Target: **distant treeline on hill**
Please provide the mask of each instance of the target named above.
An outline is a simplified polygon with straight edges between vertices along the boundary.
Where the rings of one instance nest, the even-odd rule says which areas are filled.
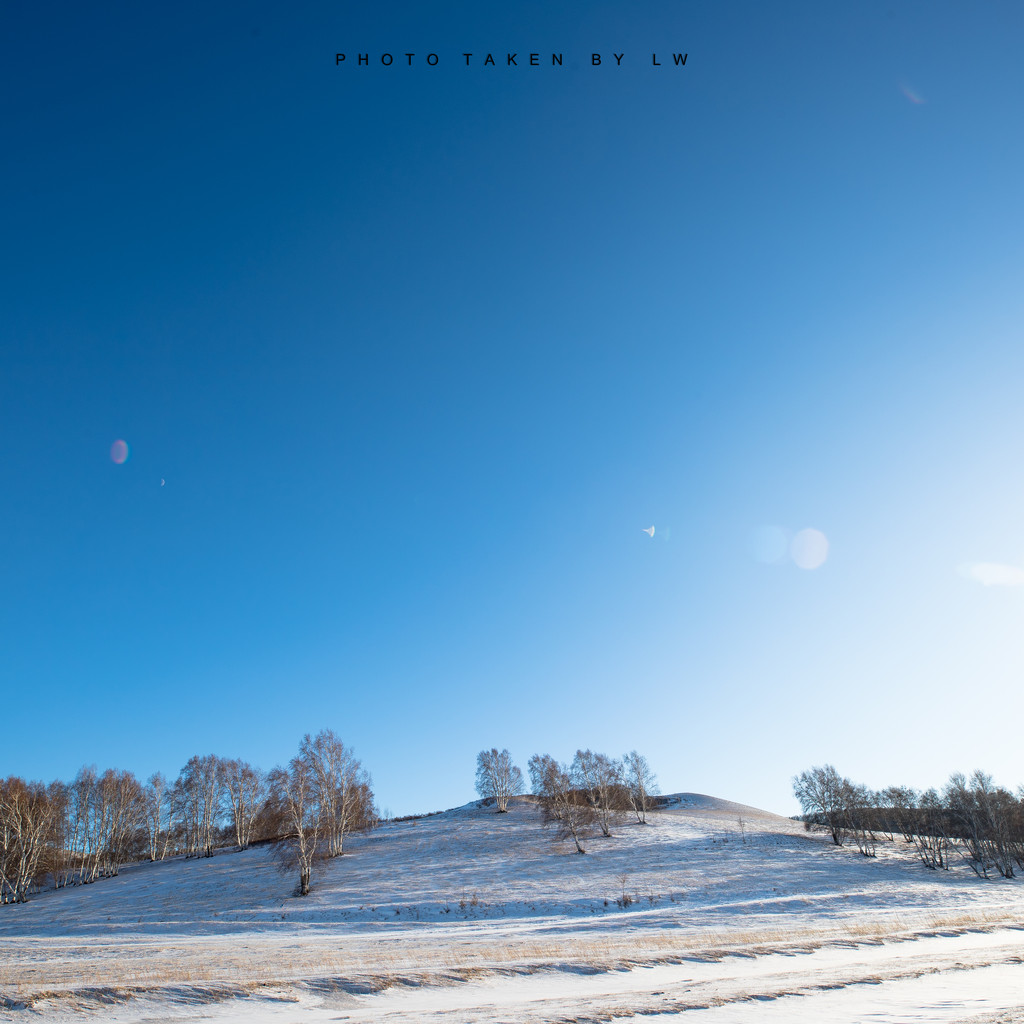
[[[646,813],[653,805],[653,798],[657,791],[655,777],[645,757],[634,750],[618,759],[588,750],[577,750],[572,763],[562,764],[548,754],[534,754],[527,763],[531,785],[546,824],[555,825],[557,839],[573,840],[577,854],[586,853],[581,840],[597,832],[610,838],[612,826],[631,812],[639,824],[646,824]],[[477,761],[477,791],[483,797],[494,802],[497,812],[505,813],[510,796],[522,792],[524,785],[523,772],[513,763],[509,750],[480,751]]]
[[[216,849],[245,849],[255,843],[271,843],[281,869],[298,873],[297,896],[309,893],[312,869],[321,861],[343,854],[345,835],[380,823],[370,777],[355,756],[330,729],[311,736],[307,733],[289,764],[266,773],[245,761],[209,755],[191,757],[172,783],[157,772],[144,785],[131,772],[111,769],[99,774],[94,767],[83,767],[72,782],[29,782],[14,776],[0,781],[0,903],[21,903],[48,884],[59,889],[117,875],[122,865],[143,860],[211,857]],[[556,826],[555,838],[574,840],[578,852],[583,853],[582,839],[597,832],[610,837],[612,826],[628,815],[643,825],[658,788],[645,758],[634,750],[620,759],[580,749],[570,764],[561,764],[549,755],[534,755],[528,766],[534,796],[546,822]],[[510,797],[524,793],[524,776],[507,750],[490,749],[477,755],[477,792],[498,812],[506,812]]]
[[[309,871],[316,858],[341,855],[346,834],[372,825],[377,817],[370,777],[353,754],[331,730],[323,730],[315,738],[307,734],[289,765],[266,773],[245,761],[209,755],[191,757],[172,784],[157,772],[143,785],[132,772],[110,769],[99,775],[93,767],[83,767],[72,782],[32,783],[13,776],[0,781],[0,903],[20,903],[49,880],[56,889],[117,875],[122,865],[145,859],[157,861],[171,856],[210,857],[216,848],[234,847],[242,851],[256,841],[275,841],[283,864],[299,868],[299,889],[308,892]]]
[[[960,855],[981,878],[994,871],[1005,878],[1013,878],[1016,870],[1024,870],[1024,787],[1015,795],[993,784],[991,776],[976,770],[969,779],[954,773],[941,793],[933,788],[921,794],[907,787],[890,787],[876,792],[839,775],[832,765],[808,769],[793,779],[794,793],[801,804],[806,825],[827,828],[835,844],[841,846],[851,838],[865,856],[875,856],[875,845],[879,835],[893,842],[898,835],[915,846],[922,862],[931,869],[949,869],[951,855]]]

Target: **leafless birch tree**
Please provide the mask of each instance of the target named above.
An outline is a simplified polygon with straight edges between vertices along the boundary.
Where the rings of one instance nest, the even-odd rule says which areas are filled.
[[[549,754],[534,754],[528,761],[528,772],[531,782],[531,792],[541,801],[549,798],[554,794],[555,780],[560,768],[559,763]]]
[[[560,764],[552,756],[544,754],[531,757],[528,766],[534,793],[538,797],[544,823],[555,827],[557,839],[572,839],[578,854],[586,853],[581,841],[593,833],[597,819],[595,810],[585,794],[578,789],[569,766]]]
[[[267,795],[266,780],[264,774],[248,763],[239,759],[222,761],[222,774],[231,812],[231,820],[237,848],[244,851],[250,844],[257,819]]]
[[[107,827],[101,843],[102,870],[108,877],[117,875],[122,864],[140,854],[145,842],[146,814],[144,792],[134,774],[128,771],[109,769],[99,780],[100,803],[106,808]]]
[[[192,756],[182,770],[175,784],[175,798],[179,807],[183,826],[186,856],[212,856],[220,817],[223,797],[223,779],[220,759],[214,755]]]
[[[144,789],[145,816],[149,855],[151,862],[160,859],[162,841],[169,826],[168,813],[167,784],[163,775],[158,772],[150,777]]]
[[[47,794],[52,808],[52,829],[47,851],[44,855],[44,863],[51,876],[55,889],[63,888],[71,882],[74,876],[74,869],[70,830],[70,816],[69,812],[71,803],[70,786],[60,781],[55,781],[48,787]]]
[[[494,799],[497,813],[507,813],[508,802],[511,797],[522,792],[524,785],[523,773],[514,763],[508,749],[499,752],[496,748],[479,752],[477,760],[476,781],[477,792],[483,799]]]
[[[607,837],[611,836],[611,828],[626,806],[621,767],[618,762],[604,754],[596,753],[589,750],[577,750],[570,772],[575,789],[585,794],[595,814],[595,818],[602,834]]]
[[[54,808],[42,783],[27,783],[20,778],[10,777],[0,782],[0,903],[22,903],[27,901],[30,889],[36,881],[53,830]]]
[[[276,767],[268,776],[273,797],[280,805],[284,832],[275,848],[282,870],[299,869],[298,895],[307,895],[310,890],[311,875],[314,864],[326,854],[323,814],[318,797],[319,791],[314,770],[308,758],[300,754],[293,758],[287,768]]]
[[[592,834],[598,823],[598,817],[594,807],[584,794],[576,787],[571,770],[568,766],[559,765],[553,777],[552,793],[550,799],[543,804],[545,819],[556,827],[556,833],[560,839],[571,839],[578,854],[586,853],[580,841]]]
[[[622,762],[622,781],[626,789],[630,805],[636,816],[638,824],[646,824],[646,812],[651,806],[651,798],[658,793],[656,778],[644,756],[634,750],[623,756]]]
[[[369,777],[353,753],[330,729],[322,731],[312,738],[307,733],[300,746],[300,756],[308,766],[313,778],[322,820],[327,855],[333,857],[343,854],[345,835],[366,824],[372,816],[372,796]]]

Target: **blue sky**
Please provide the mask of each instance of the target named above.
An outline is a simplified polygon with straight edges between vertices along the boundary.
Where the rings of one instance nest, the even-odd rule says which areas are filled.
[[[6,10],[0,411],[0,680],[5,724],[0,774],[69,778],[84,763],[173,775],[195,752],[242,756],[267,768],[292,756],[303,733],[330,726],[357,750],[392,812],[430,810],[471,799],[475,753],[486,745],[569,758],[577,747],[646,752],[666,791],[697,790],[792,813],[791,775],[824,760],[867,784],[941,785],[953,770],[989,769],[1003,785],[1020,785],[1019,734],[1024,666],[1023,293],[1021,8],[1011,4],[611,3],[381,4],[110,7],[101,13],[59,3]],[[817,530],[828,539],[827,561],[812,570],[757,559],[756,530]],[[688,53],[686,67],[650,66],[650,54]],[[498,67],[465,66],[463,52],[494,53]],[[438,66],[403,66],[408,52],[439,54]],[[130,446],[123,465],[109,455],[116,439]]]

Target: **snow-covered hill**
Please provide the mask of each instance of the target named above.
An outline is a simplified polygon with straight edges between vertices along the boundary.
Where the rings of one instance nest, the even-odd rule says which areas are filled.
[[[566,994],[546,996],[542,980],[569,979],[573,998],[604,1005],[599,973],[639,965],[670,972],[651,986],[654,974],[629,975],[630,1006],[650,1011],[660,1000],[698,998],[670,975],[700,960],[714,974],[737,953],[766,957],[774,952],[797,954],[820,958],[857,943],[976,928],[1000,928],[1024,922],[1024,886],[1015,880],[979,881],[964,866],[948,873],[927,871],[904,843],[881,843],[875,860],[841,848],[790,819],[708,796],[673,794],[645,826],[625,821],[611,838],[591,837],[581,857],[542,826],[532,801],[517,799],[503,816],[478,803],[416,820],[390,823],[352,839],[349,854],[326,865],[308,898],[292,897],[294,879],[278,873],[266,848],[219,855],[207,860],[129,866],[117,878],[37,897],[29,905],[0,908],[0,988],[10,1005],[33,1002],[34,1010],[0,1010],[0,1019],[57,1019],[94,1013],[102,1020],[170,1019],[186,1009],[191,1019],[252,1019],[256,1011],[270,1019],[284,1004],[252,996],[303,1001],[303,1019],[369,1020],[387,1004],[399,1019],[419,1019],[460,1004],[481,986],[485,1005],[499,979],[515,979],[515,993],[533,992],[528,1009],[517,994],[506,1011],[467,1007],[452,1020],[542,1020]],[[776,977],[753,969],[738,972],[729,1001]],[[1014,942],[1024,952],[1018,933],[999,933],[997,961]],[[933,939],[953,942],[949,956],[962,959],[965,939]],[[874,976],[887,977],[893,966],[874,965]],[[215,1000],[245,994],[245,1004]],[[787,991],[807,987],[790,977]]]

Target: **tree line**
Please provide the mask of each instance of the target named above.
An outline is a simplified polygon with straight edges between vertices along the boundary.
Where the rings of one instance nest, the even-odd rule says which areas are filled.
[[[209,755],[191,757],[172,783],[157,772],[143,784],[129,771],[83,767],[71,782],[29,782],[13,776],[0,780],[0,903],[19,903],[49,882],[58,889],[117,875],[122,865],[140,860],[211,857],[218,848],[245,849],[255,842],[272,841],[282,867],[299,870],[298,892],[308,893],[311,869],[317,860],[343,854],[345,835],[373,825],[377,818],[371,779],[353,753],[330,729],[311,736],[307,733],[289,764],[266,773],[246,761]]]
[[[646,816],[658,791],[655,777],[645,757],[634,750],[618,759],[588,750],[578,750],[570,764],[561,763],[549,754],[534,754],[527,765],[533,795],[538,803],[545,822],[555,827],[556,838],[573,841],[577,853],[586,853],[581,841],[596,833],[609,837],[613,826],[632,815],[638,824],[646,824]],[[524,777],[507,750],[490,749],[478,753],[476,788],[481,797],[494,801],[498,813],[506,812],[510,797],[521,793],[525,787]]]
[[[891,786],[877,792],[841,776],[831,764],[806,770],[793,779],[794,792],[802,807],[805,823],[826,828],[837,847],[853,840],[862,854],[874,857],[879,837],[895,842],[898,836],[906,843],[913,844],[923,864],[932,869],[949,869],[952,857],[962,857],[979,877],[989,877],[992,871],[1007,879],[1024,869],[1024,788],[1014,794],[994,784],[991,776],[979,770],[968,778],[957,772],[941,791],[931,788],[921,793],[907,787]]]

